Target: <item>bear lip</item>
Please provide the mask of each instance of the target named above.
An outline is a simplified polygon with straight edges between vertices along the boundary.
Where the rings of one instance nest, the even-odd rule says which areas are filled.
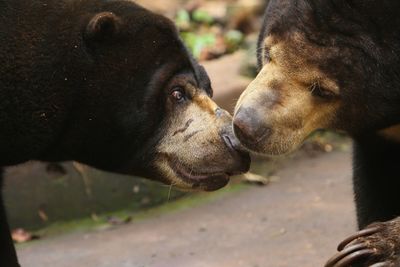
[[[228,183],[230,179],[230,175],[224,172],[206,173],[190,172],[183,166],[179,164],[170,165],[170,166],[175,173],[176,173],[179,178],[191,185],[193,189],[199,188],[208,191],[212,191],[217,190],[223,187]]]

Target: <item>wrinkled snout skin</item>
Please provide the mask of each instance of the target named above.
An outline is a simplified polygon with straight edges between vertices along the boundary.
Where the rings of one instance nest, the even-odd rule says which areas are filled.
[[[235,134],[247,149],[267,155],[278,155],[288,153],[298,148],[309,135],[318,129],[326,129],[343,131],[354,137],[361,136],[367,132],[379,131],[396,124],[398,101],[397,95],[388,97],[387,92],[397,87],[393,74],[376,62],[385,62],[386,66],[398,65],[398,59],[392,54],[397,48],[396,43],[398,39],[382,16],[374,13],[378,9],[371,7],[379,2],[352,1],[355,3],[339,5],[342,9],[337,9],[332,2],[313,4],[309,1],[270,0],[266,12],[258,44],[258,53],[259,73],[240,98],[235,111],[234,122]],[[371,20],[365,19],[374,16],[381,25],[377,28],[366,26]],[[383,36],[391,41],[381,42]]]
[[[6,0],[2,6],[1,29],[3,43],[10,48],[0,53],[3,72],[8,75],[1,75],[0,102],[0,166],[14,165],[30,160],[37,160],[55,162],[73,160],[105,171],[143,177],[188,190],[216,190],[227,184],[231,175],[247,171],[249,164],[249,155],[239,151],[231,128],[232,118],[227,112],[220,109],[212,99],[211,83],[205,70],[190,54],[182,41],[174,24],[171,20],[140,7],[132,1],[70,0],[66,2],[49,0],[45,6],[39,1],[18,1]]]
[[[343,100],[341,82],[336,75],[348,76],[348,65],[353,63],[345,61],[352,55],[349,49],[340,49],[333,45],[322,45],[311,40],[307,30],[312,16],[312,9],[306,9],[301,12],[296,10],[289,0],[277,1],[273,0],[269,3],[258,45],[259,73],[240,97],[235,110],[234,123],[234,130],[237,137],[246,148],[255,152],[270,155],[279,155],[288,153],[298,148],[311,133],[319,129],[335,129],[346,130],[349,122],[343,119],[343,113],[349,120],[363,112],[360,108],[355,109]],[[317,35],[311,37],[319,41],[324,37]],[[305,21],[298,23],[295,17]]]
[[[336,101],[326,102],[320,99],[316,99],[301,83],[288,75],[283,67],[272,63],[267,63],[253,82],[248,87],[239,100],[236,108],[234,120],[234,126],[235,134],[245,147],[252,151],[259,153],[271,155],[279,155],[288,153],[294,150],[315,130],[321,128],[329,127],[331,116],[338,104]]]
[[[229,176],[244,173],[248,171],[250,166],[250,157],[248,153],[243,151],[239,141],[235,136],[232,129],[232,116],[226,111],[222,109],[207,95],[190,86],[188,91],[191,95],[191,100],[181,106],[171,109],[171,116],[166,124],[165,133],[156,148],[157,154],[157,158],[154,162],[156,168],[167,180],[166,182],[180,188],[186,189],[212,191],[220,188],[226,185],[229,181]]]

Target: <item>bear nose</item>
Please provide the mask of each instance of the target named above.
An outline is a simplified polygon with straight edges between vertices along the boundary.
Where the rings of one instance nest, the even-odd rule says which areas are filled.
[[[235,161],[235,166],[233,166],[233,168],[229,173],[229,175],[236,175],[244,173],[249,171],[251,161],[250,156],[248,152],[244,150],[239,141],[234,135],[233,133],[223,133],[221,136],[225,144],[229,149],[230,153]]]
[[[257,144],[261,141],[268,137],[271,133],[271,128],[265,126],[262,120],[259,116],[256,110],[252,108],[240,108],[236,114],[233,121],[234,129],[235,134],[240,141],[244,144]]]

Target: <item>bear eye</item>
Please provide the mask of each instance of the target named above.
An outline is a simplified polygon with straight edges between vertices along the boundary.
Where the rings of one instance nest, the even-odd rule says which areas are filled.
[[[320,86],[319,83],[315,83],[310,87],[311,93],[311,94],[315,97],[321,98],[325,100],[331,100],[337,96],[335,93],[330,90],[327,89]]]
[[[171,94],[171,95],[174,99],[177,102],[181,102],[185,100],[185,95],[182,88],[178,87],[176,88],[174,88]]]

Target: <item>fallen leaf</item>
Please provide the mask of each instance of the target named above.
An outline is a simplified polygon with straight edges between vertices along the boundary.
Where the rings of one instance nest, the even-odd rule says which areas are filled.
[[[19,228],[12,231],[12,238],[14,242],[19,243],[24,243],[32,240],[39,239],[40,237],[36,235],[34,235],[27,231],[21,228]]]

